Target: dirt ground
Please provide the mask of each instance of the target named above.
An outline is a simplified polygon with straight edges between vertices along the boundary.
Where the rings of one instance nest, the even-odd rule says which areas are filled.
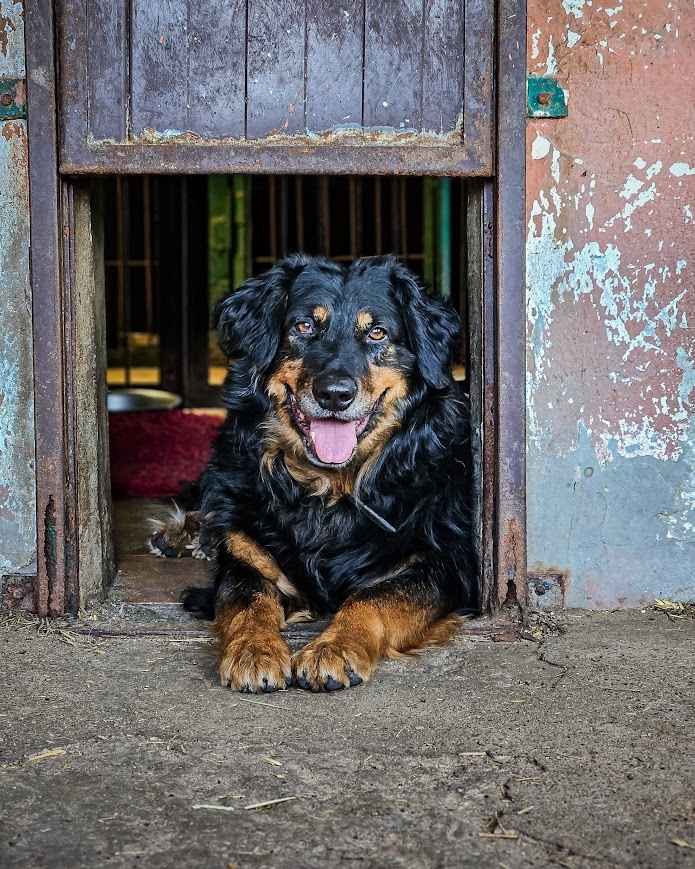
[[[695,764],[693,746],[695,682],[695,621],[648,611],[566,614],[564,632],[510,643],[463,635],[447,648],[429,651],[417,659],[385,663],[372,683],[334,694],[314,695],[293,689],[261,698],[235,694],[216,685],[212,645],[189,624],[168,625],[163,636],[86,636],[69,627],[39,625],[14,617],[0,620],[3,689],[0,695],[0,866],[5,867],[250,867],[496,867],[695,867]]]

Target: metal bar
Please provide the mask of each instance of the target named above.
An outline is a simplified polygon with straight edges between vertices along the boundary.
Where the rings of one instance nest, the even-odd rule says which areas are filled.
[[[329,177],[323,176],[319,178],[318,191],[319,203],[319,234],[321,251],[327,258],[331,256],[331,217],[329,187]]]
[[[376,253],[381,254],[383,250],[382,210],[381,178],[377,176],[374,180],[374,211],[375,231]]]
[[[179,394],[183,393],[183,377],[181,367],[181,337],[182,333],[181,318],[182,291],[183,275],[181,269],[182,264],[177,255],[182,243],[182,233],[181,212],[183,208],[181,180],[173,177],[164,179],[158,184],[158,204],[161,217],[158,236],[158,259],[159,263],[158,276],[160,287],[166,288],[166,316],[159,317],[160,355],[160,381],[162,388]]]
[[[127,178],[119,179],[121,186],[123,217],[123,244],[124,258],[123,281],[123,299],[124,337],[126,384],[130,386],[131,380],[132,358],[131,348],[132,320],[132,290],[131,271],[125,264],[129,256],[132,245],[131,240],[130,200],[131,190],[131,180]]]
[[[233,178],[233,211],[234,245],[232,274],[233,284],[235,288],[245,281],[249,275],[249,264],[247,259],[248,241],[248,210],[246,177],[235,174]]]
[[[436,225],[435,212],[435,189],[436,179],[429,177],[425,177],[422,182],[423,206],[423,252],[424,262],[423,273],[426,286],[430,289],[435,288],[435,267],[436,263],[435,248],[435,229]]]
[[[280,246],[281,256],[286,256],[289,252],[289,205],[288,188],[289,180],[287,175],[282,175],[280,179]]]
[[[32,107],[28,122],[30,201],[31,205],[30,252],[32,294],[37,497],[37,575],[34,590],[35,610],[41,616],[62,614],[66,576],[65,513],[69,497],[65,485],[67,475],[64,388],[64,361],[62,290],[60,274],[59,217],[59,197],[57,167],[57,146],[53,3],[49,0],[37,0],[27,6],[25,13],[28,100]]]
[[[388,178],[390,222],[390,229],[391,241],[390,252],[397,255],[400,253],[402,244],[400,235],[401,223],[399,217],[399,197],[398,178]]]
[[[404,260],[408,260],[408,234],[407,230],[408,222],[407,193],[407,178],[397,178],[396,182],[399,188],[399,210],[400,232],[400,249],[399,254]]]
[[[357,179],[351,175],[348,181],[349,201],[349,216],[350,238],[350,254],[352,259],[356,259],[360,248],[357,241],[358,233],[357,196]]]
[[[275,261],[278,257],[278,236],[277,227],[278,223],[277,206],[277,177],[272,175],[267,178],[269,197],[269,230],[271,255]]]
[[[304,214],[303,193],[303,177],[297,176],[294,181],[295,185],[295,223],[298,250],[302,251],[304,249],[305,241]]]
[[[341,145],[331,146],[329,142],[319,148],[314,142],[303,143],[299,136],[295,143],[284,145],[268,145],[261,142],[193,145],[189,143],[170,143],[166,144],[132,143],[125,145],[79,142],[63,151],[60,171],[65,174],[252,174],[276,174],[280,165],[286,174],[433,175],[490,177],[493,173],[492,160],[465,145],[419,145],[415,139],[406,145],[381,146],[377,144]]]
[[[461,317],[462,325],[459,341],[458,358],[468,364],[470,326],[469,322],[467,298],[468,292],[468,251],[467,228],[467,215],[468,183],[465,179],[455,179],[454,184],[454,200],[458,206],[458,235],[453,243],[458,253],[458,285],[457,289],[458,303],[458,309]]]
[[[150,333],[154,332],[154,308],[152,262],[151,217],[151,178],[146,176],[142,178],[143,200],[143,218],[144,276],[145,302],[146,332]],[[130,268],[132,263],[129,259],[127,264]]]
[[[189,246],[190,242],[189,193],[189,179],[185,176],[180,179],[181,190],[180,223],[180,259],[179,263],[181,279],[180,286],[180,329],[179,360],[181,383],[181,393],[185,407],[187,405],[190,393],[190,267]]]
[[[209,325],[209,273],[208,252],[209,248],[208,215],[208,177],[194,176],[186,179],[187,239],[185,283],[186,289],[185,303],[186,355],[182,361],[186,371],[186,402],[188,406],[196,406],[207,401],[210,389],[208,385]]]
[[[437,253],[438,259],[438,268],[437,291],[444,299],[449,299],[451,295],[451,180],[447,178],[440,178],[437,186],[438,200],[438,219],[437,223],[438,235]]]
[[[526,122],[526,8],[516,0],[498,0],[497,13],[498,80],[497,87],[497,173],[495,189],[497,315],[497,434],[498,466],[496,528],[496,569],[499,595],[518,602],[523,609],[526,603],[525,394],[525,149],[519,145],[524,142]]]

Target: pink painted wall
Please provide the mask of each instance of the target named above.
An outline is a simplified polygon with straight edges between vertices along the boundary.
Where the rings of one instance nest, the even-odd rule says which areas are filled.
[[[642,0],[604,5],[592,0],[530,0],[528,11],[528,67],[530,75],[554,75],[568,94],[568,118],[529,120],[527,137],[528,477],[529,501],[529,559],[531,568],[558,567],[569,571],[569,604],[596,607],[635,604],[660,596],[695,598],[695,60],[695,4],[690,0]]]

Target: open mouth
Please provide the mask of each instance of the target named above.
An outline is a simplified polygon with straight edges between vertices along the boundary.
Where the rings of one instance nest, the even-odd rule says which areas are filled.
[[[290,393],[288,402],[292,420],[303,438],[308,453],[316,457],[322,464],[333,465],[344,465],[350,460],[356,448],[358,441],[366,432],[370,422],[382,403],[383,394],[375,403],[366,415],[352,419],[346,420],[335,417],[311,417],[303,413],[294,394]]]

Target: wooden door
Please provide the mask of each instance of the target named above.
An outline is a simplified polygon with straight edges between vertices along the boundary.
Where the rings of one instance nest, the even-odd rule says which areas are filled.
[[[62,172],[322,172],[492,175],[492,110],[494,6],[492,0],[200,0],[62,0],[57,6],[60,64],[60,159]]]

